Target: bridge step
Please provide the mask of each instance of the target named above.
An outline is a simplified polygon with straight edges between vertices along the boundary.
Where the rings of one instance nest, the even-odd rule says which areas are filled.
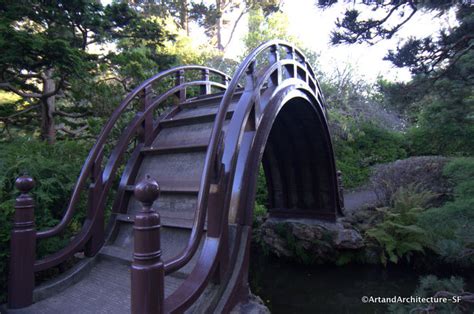
[[[185,116],[181,117],[179,113],[175,116],[171,118],[159,121],[163,128],[167,128],[177,126],[195,124],[209,122],[214,121],[216,116],[216,112],[212,113],[199,115]],[[232,111],[228,111],[225,119],[230,119],[233,113]]]
[[[197,144],[195,145],[178,145],[172,146],[150,147],[146,147],[141,150],[141,153],[148,154],[164,154],[179,153],[194,152],[205,151],[209,145],[205,144]]]
[[[103,257],[109,260],[128,265],[133,261],[133,224],[122,224],[120,227],[121,229],[112,243],[104,246],[101,250],[99,254]],[[190,235],[190,230],[163,226],[161,229],[161,247],[164,261],[171,259],[183,251],[186,245]],[[202,239],[197,253],[193,258],[190,263],[180,269],[176,275],[177,276],[182,278],[190,274],[198,258],[203,243]]]
[[[206,95],[198,96],[194,98],[191,98],[180,104],[182,106],[191,107],[195,107],[205,105],[214,105],[218,106],[220,103],[224,94],[224,92],[219,92],[221,93],[215,93],[211,95]],[[238,100],[242,94],[243,90],[244,89],[237,89],[233,97],[234,100]]]
[[[173,227],[178,228],[191,229],[193,225],[194,219],[174,217],[176,214],[165,211],[161,211],[160,215],[161,225],[165,227]],[[116,220],[123,223],[134,223],[135,216],[127,214],[117,214]],[[206,225],[203,229],[207,229]]]
[[[213,121],[209,122],[196,124],[184,125],[180,125],[168,128],[162,129],[150,147],[173,146],[180,146],[203,145],[208,145],[213,126]],[[223,126],[223,130],[225,131],[230,120],[226,120]]]
[[[175,180],[161,179],[159,183],[160,187],[160,191],[163,193],[178,193],[195,194],[199,192],[199,187],[200,181],[179,181]],[[133,192],[135,185],[127,185],[125,188],[126,191]]]
[[[199,181],[204,164],[205,152],[193,152],[169,154],[149,155],[144,158],[136,179],[135,182],[139,182],[144,179],[146,174],[148,174],[160,183],[162,179],[165,180],[168,178],[176,178],[175,180],[181,180],[186,182],[195,181]]]
[[[215,115],[217,114],[219,108],[218,104],[216,105],[211,105],[207,104],[198,107],[186,105],[182,105],[180,106],[181,110],[176,113],[173,118],[175,119],[178,118],[189,118],[202,116]],[[227,111],[233,113],[235,109],[237,102],[232,102],[229,107]]]
[[[188,229],[192,227],[197,204],[197,193],[163,193],[153,205],[153,209],[159,213],[161,217],[161,222],[163,226],[168,226]],[[127,216],[134,217],[137,212],[141,209],[141,205],[136,200],[134,196],[130,196],[129,209],[125,215]],[[132,218],[129,219],[119,216],[121,220],[133,222]]]
[[[10,313],[29,314],[64,313],[72,314],[95,313],[112,313],[123,314],[130,313],[130,266],[122,263],[118,263],[111,260],[103,259],[92,268],[87,276],[77,283],[48,298],[33,304],[29,307],[23,309],[11,310]],[[173,292],[181,285],[184,279],[174,276],[165,276],[165,298]]]
[[[142,160],[135,178],[132,182],[139,183],[147,174],[159,182],[161,194],[158,200],[153,203],[153,209],[159,213],[161,218],[161,243],[164,262],[178,255],[186,248],[194,221],[197,204],[197,197],[208,144],[222,95],[200,97],[180,105],[181,109],[174,117],[160,122],[161,127],[157,136],[151,145],[142,149]],[[128,267],[132,261],[133,247],[133,228],[135,214],[141,209],[141,205],[132,194],[129,198],[127,214],[116,214],[116,222],[114,230],[108,244],[103,247],[99,254],[103,260]],[[198,250],[189,263],[172,275],[181,278],[188,276],[194,267],[200,254],[204,240],[202,240]],[[227,129],[235,107],[236,101],[231,106],[223,126],[223,132]],[[124,190],[129,193],[134,190],[134,185],[127,185]],[[241,97],[239,92],[234,99]],[[204,232],[208,229],[205,223]]]

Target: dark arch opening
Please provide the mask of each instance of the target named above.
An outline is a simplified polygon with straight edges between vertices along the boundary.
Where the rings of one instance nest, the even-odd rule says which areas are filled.
[[[305,98],[294,98],[286,103],[278,114],[270,132],[265,148],[262,160],[268,191],[268,205],[270,217],[294,217],[328,219],[332,220],[336,218],[336,196],[334,192],[334,167],[329,136],[323,116]]]

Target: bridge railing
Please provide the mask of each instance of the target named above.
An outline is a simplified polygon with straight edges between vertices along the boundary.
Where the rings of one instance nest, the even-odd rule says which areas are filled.
[[[68,227],[74,215],[85,186],[89,183],[87,218],[81,229],[67,245],[58,251],[39,260],[32,259],[24,262],[33,265],[34,272],[41,271],[59,264],[71,257],[77,252],[84,250],[88,256],[95,255],[103,244],[104,238],[104,214],[107,198],[112,188],[116,174],[124,156],[129,151],[139,151],[143,145],[149,145],[158,129],[160,119],[155,118],[154,113],[161,110],[168,99],[176,98],[179,103],[187,100],[187,90],[197,88],[192,96],[202,95],[211,93],[212,89],[225,90],[229,81],[229,77],[220,71],[201,66],[182,66],[165,71],[149,79],[133,90],[115,110],[99,135],[84,164],[74,188],[68,205],[60,222],[51,229],[38,231],[34,231],[34,240],[49,238],[58,235]],[[114,127],[124,115],[132,116],[122,129],[118,138],[111,139],[116,131]],[[22,269],[15,262],[10,270],[10,277]],[[106,147],[110,147],[111,152],[105,161],[104,158]],[[24,250],[12,242],[13,250]],[[18,307],[19,303],[12,301],[9,306]],[[169,85],[160,88],[160,82]],[[21,306],[27,306],[23,302]]]
[[[208,231],[202,252],[194,270],[186,281],[192,280],[192,284],[183,284],[163,302],[168,312],[185,309],[197,298],[209,281],[211,272],[215,269],[217,261],[228,244],[223,242],[225,230],[228,224],[228,212],[231,188],[244,124],[262,90],[280,85],[284,70],[291,78],[301,80],[324,102],[312,69],[301,52],[290,44],[280,41],[270,41],[257,48],[242,63],[228,86],[228,77],[223,73],[203,67],[180,67],[166,71],[146,81],[129,94],[112,115],[99,136],[82,169],[65,213],[60,223],[53,228],[45,231],[35,232],[35,240],[53,236],[63,231],[71,221],[82,189],[89,178],[92,182],[89,194],[91,198],[88,217],[82,229],[66,247],[54,254],[34,263],[34,271],[43,270],[58,264],[82,249],[92,240],[91,254],[94,255],[103,242],[102,218],[107,196],[121,160],[131,142],[135,141],[139,143],[134,150],[150,143],[158,130],[159,121],[155,122],[153,118],[153,111],[169,97],[177,96],[180,102],[186,101],[186,88],[199,85],[201,93],[209,93],[213,86],[225,91],[215,119],[201,177],[196,213],[190,238],[186,249],[178,256],[166,262],[163,266],[164,272],[168,273],[184,266],[195,254],[201,238],[207,210],[212,211],[208,216]],[[117,141],[104,167],[102,168],[105,144],[119,118],[136,98],[143,101],[142,107],[133,117]],[[224,134],[222,128],[232,100],[243,79],[245,81],[243,93],[228,129]],[[175,77],[175,85],[152,98],[152,84],[170,75]],[[184,73],[191,70],[201,71],[203,79],[186,82]],[[262,68],[258,68],[257,59],[268,51],[268,61]],[[210,72],[222,77],[221,83],[211,81],[209,77]],[[279,52],[282,47],[286,54],[285,60],[281,60]],[[258,116],[263,108],[255,108],[255,112]],[[210,192],[213,202],[209,204]]]
[[[304,81],[307,86],[320,100],[324,111],[324,100],[319,90],[319,85],[314,76],[314,72],[301,51],[290,44],[282,41],[277,40],[265,43],[254,50],[242,63],[237,70],[222,98],[213,126],[202,173],[197,204],[196,218],[200,225],[204,223],[206,212],[208,215],[206,240],[198,262],[190,276],[185,280],[194,281],[182,285],[171,295],[165,299],[165,306],[166,312],[180,312],[192,304],[203,290],[210,280],[210,273],[215,270],[217,259],[223,256],[228,244],[223,241],[228,223],[228,212],[233,176],[235,172],[237,158],[245,120],[259,96],[262,89],[268,88],[271,74],[277,73],[280,78],[282,70],[285,66],[292,67],[291,76]],[[176,269],[186,264],[191,258],[199,244],[199,235],[192,232],[187,250],[182,254],[182,258],[167,266],[167,270]],[[243,86],[244,90],[236,106],[236,110],[229,125],[224,133],[223,126],[232,101],[237,91]],[[257,61],[265,52],[269,52],[267,62],[263,62],[263,67],[256,68]],[[279,55],[280,47],[286,50],[286,60],[280,60]],[[225,269],[225,263],[222,259],[220,267]],[[211,197],[213,202],[208,202]]]

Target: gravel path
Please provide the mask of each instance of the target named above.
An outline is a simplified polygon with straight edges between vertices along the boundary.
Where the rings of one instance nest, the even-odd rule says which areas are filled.
[[[348,214],[366,206],[373,206],[377,204],[377,197],[373,189],[366,188],[361,190],[353,191],[349,191],[344,193],[344,197],[345,213]]]

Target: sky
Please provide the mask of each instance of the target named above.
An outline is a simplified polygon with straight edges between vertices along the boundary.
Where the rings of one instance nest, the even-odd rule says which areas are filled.
[[[330,33],[334,28],[336,19],[343,16],[343,12],[350,6],[353,6],[353,1],[340,2],[325,10],[320,9],[315,4],[317,0],[283,0],[281,9],[289,18],[289,32],[300,40],[304,45],[319,54],[319,65],[324,73],[331,74],[349,67],[352,69],[352,75],[373,83],[379,75],[393,81],[407,81],[411,78],[408,70],[394,67],[391,62],[382,60],[389,49],[395,49],[398,42],[411,36],[418,37],[424,37],[436,33],[441,29],[456,26],[456,20],[453,12],[441,18],[435,18],[435,14],[420,11],[407,23],[401,29],[391,40],[384,40],[372,46],[365,44],[341,45],[335,47],[330,44]],[[239,23],[232,40],[225,53],[226,57],[235,58],[241,57],[244,49],[242,40],[247,30],[247,16],[244,16]],[[197,44],[209,41],[203,31],[195,24],[191,24],[191,36]],[[372,14],[370,9],[366,6],[358,4],[355,8],[361,10],[366,14]],[[235,10],[228,16],[235,19],[239,14],[239,10]],[[230,28],[223,35],[225,43],[230,32]],[[203,0],[207,4],[213,4],[216,0]],[[109,4],[113,0],[102,0],[102,4]]]
[[[410,74],[408,70],[394,67],[391,62],[382,60],[389,49],[395,49],[398,42],[411,36],[423,37],[436,33],[442,28],[448,28],[454,26],[456,22],[453,12],[446,18],[436,19],[433,13],[416,14],[409,22],[405,24],[396,36],[390,40],[384,40],[372,46],[365,44],[342,45],[334,47],[330,43],[330,33],[334,28],[336,19],[343,16],[343,12],[351,4],[345,3],[338,3],[327,9],[323,10],[315,5],[316,0],[285,0],[281,8],[288,17],[289,21],[289,32],[309,48],[319,54],[319,65],[324,73],[332,73],[350,66],[359,77],[370,81],[375,81],[379,75],[391,80],[406,81],[410,79]],[[247,28],[247,19],[243,18],[239,25],[234,40],[227,53],[229,57],[239,56],[238,52],[243,50],[242,39]],[[357,8],[369,12],[366,6],[360,4]]]

